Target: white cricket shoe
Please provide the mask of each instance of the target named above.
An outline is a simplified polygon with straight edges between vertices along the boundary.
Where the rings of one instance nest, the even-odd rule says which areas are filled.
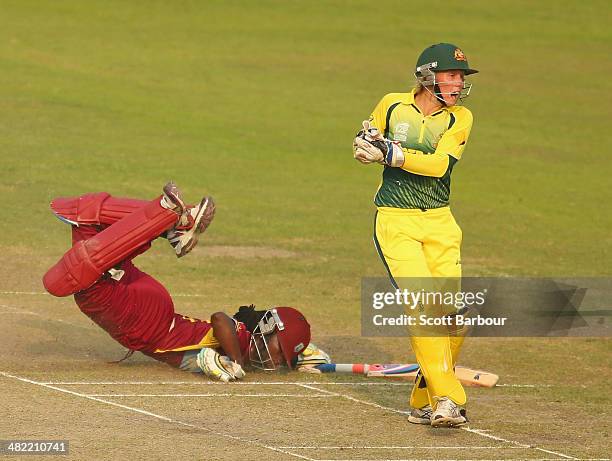
[[[190,252],[197,244],[199,235],[204,232],[213,220],[215,212],[215,205],[212,197],[204,197],[199,205],[186,209],[181,216],[177,225],[166,233],[166,237],[174,249],[177,257],[179,258]]]
[[[426,405],[425,407],[421,408],[412,408],[409,416],[408,417],[408,421],[414,424],[423,424],[430,425],[431,423],[432,409],[430,405]]]
[[[431,426],[436,427],[451,427],[466,424],[468,421],[465,415],[465,410],[460,407],[447,397],[434,397],[437,401],[436,409],[433,412],[431,416]]]

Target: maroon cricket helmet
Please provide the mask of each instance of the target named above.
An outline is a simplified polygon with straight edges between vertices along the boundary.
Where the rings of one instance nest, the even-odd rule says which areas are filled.
[[[296,309],[289,307],[276,307],[276,311],[281,321],[281,325],[277,325],[277,333],[280,345],[284,356],[289,367],[293,368],[299,354],[307,347],[310,342],[311,337],[310,326],[303,314]]]
[[[293,307],[275,307],[267,310],[252,331],[249,350],[249,361],[254,367],[265,370],[275,370],[276,366],[272,360],[268,346],[267,336],[276,333],[283,356],[289,368],[293,368],[299,355],[308,345],[311,337],[310,326],[303,314]]]

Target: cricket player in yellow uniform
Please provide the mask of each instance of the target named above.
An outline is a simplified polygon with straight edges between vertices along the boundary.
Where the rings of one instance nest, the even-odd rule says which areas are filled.
[[[471,85],[465,82],[464,76],[478,72],[469,67],[466,56],[460,48],[448,43],[439,43],[426,48],[418,59],[415,72],[417,83],[414,89],[407,93],[390,93],[383,97],[355,139],[353,147],[355,158],[363,164],[378,163],[384,165],[382,181],[375,197],[376,212],[374,242],[394,284],[397,288],[399,279],[412,277],[461,277],[460,249],[462,234],[449,208],[452,172],[463,153],[471,130],[473,118],[470,110],[456,104],[470,93]],[[467,423],[464,408],[466,395],[453,370],[463,339],[462,335],[430,337],[412,334],[411,343],[422,372],[417,378],[410,400],[412,410],[408,421],[435,426],[455,426]]]

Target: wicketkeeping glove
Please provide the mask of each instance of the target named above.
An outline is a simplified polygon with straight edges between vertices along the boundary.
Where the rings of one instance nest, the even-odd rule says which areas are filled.
[[[388,140],[382,136],[377,128],[370,126],[370,122],[367,120],[362,122],[363,129],[359,131],[353,143],[353,148],[354,158],[362,163],[367,164],[377,162],[375,163],[385,164],[392,167],[401,167],[404,162],[404,154],[399,143]]]
[[[208,377],[225,382],[231,381],[244,378],[245,374],[242,368],[238,363],[234,362],[227,356],[222,356],[212,348],[203,348],[198,354],[196,358],[196,363]]]

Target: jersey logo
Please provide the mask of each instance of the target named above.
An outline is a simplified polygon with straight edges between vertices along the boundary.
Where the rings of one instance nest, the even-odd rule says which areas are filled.
[[[408,138],[408,132],[410,127],[409,123],[398,123],[394,128],[393,140],[395,141],[406,142]]]
[[[460,61],[467,61],[465,56],[463,52],[458,48],[456,48],[454,52],[454,54],[455,60]]]
[[[444,133],[440,133],[437,137],[436,141],[432,144],[432,147],[435,149],[437,149],[437,147]]]

